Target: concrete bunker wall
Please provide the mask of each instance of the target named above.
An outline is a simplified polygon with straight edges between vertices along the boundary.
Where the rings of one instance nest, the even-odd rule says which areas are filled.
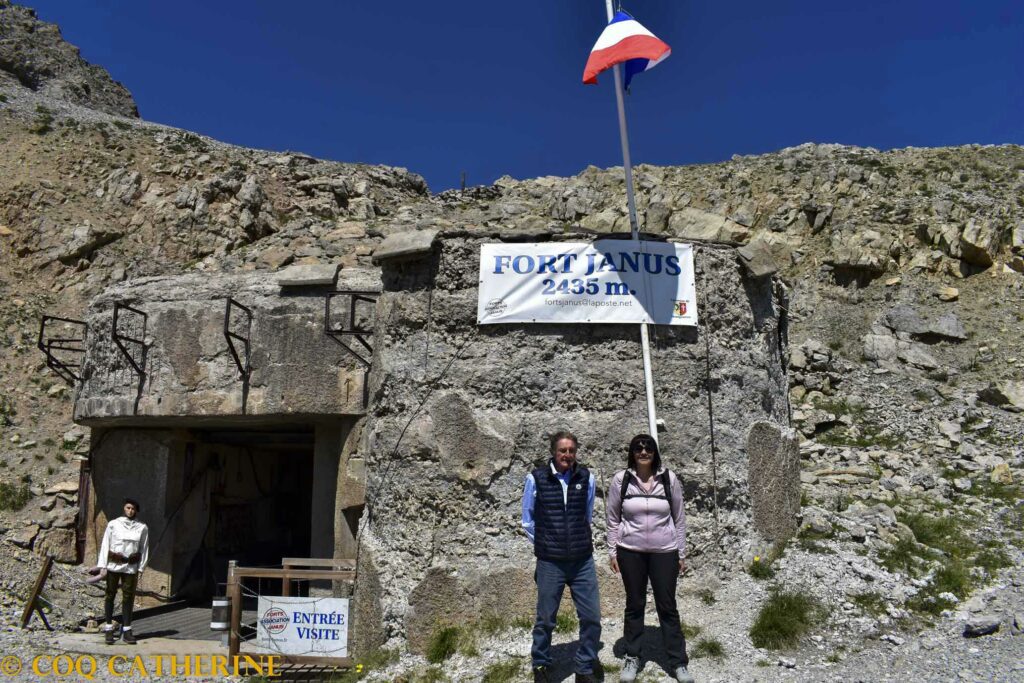
[[[547,458],[547,436],[560,428],[572,429],[581,440],[581,459],[598,477],[599,500],[595,510],[595,540],[599,549],[604,542],[603,497],[613,474],[624,465],[626,444],[634,433],[646,431],[646,410],[638,325],[476,325],[476,309],[480,238],[463,234],[443,235],[431,252],[383,263],[383,292],[378,304],[370,405],[361,452],[367,459],[369,512],[362,534],[360,564],[364,583],[373,573],[381,577],[380,601],[370,606],[362,595],[363,609],[379,618],[383,638],[407,638],[412,649],[421,649],[437,624],[476,620],[489,611],[511,616],[533,612],[533,551],[520,528],[520,500],[525,474]],[[652,327],[652,352],[658,412],[668,425],[660,440],[666,463],[684,478],[690,533],[690,562],[697,567],[731,563],[758,541],[751,519],[746,442],[751,425],[760,420],[788,426],[784,290],[778,280],[748,277],[731,247],[698,245],[695,251],[702,328]],[[605,609],[621,608],[621,584],[599,561]],[[714,408],[717,458],[711,454],[707,389],[709,385]],[[710,343],[712,375],[707,382],[706,341]]]
[[[150,571],[145,572],[143,587],[160,596],[186,597],[209,588],[195,585],[195,567],[213,527],[230,514],[215,515],[216,500],[236,498],[235,516],[246,515],[253,531],[300,533],[307,541],[289,545],[283,540],[273,546],[298,548],[285,554],[319,557],[355,557],[355,534],[363,504],[365,474],[361,459],[352,455],[361,432],[366,372],[361,364],[325,332],[325,296],[332,291],[379,291],[379,275],[376,271],[349,270],[336,278],[336,266],[325,279],[322,272],[272,276],[265,273],[151,278],[115,285],[93,301],[87,316],[89,331],[83,377],[75,401],[75,420],[92,428],[89,464],[90,503],[85,511],[86,561],[94,560],[106,521],[120,514],[123,497],[134,496],[143,502],[142,518],[150,526],[153,549]],[[228,296],[253,310],[250,338],[252,375],[244,407],[242,382],[224,336],[225,304]],[[146,312],[144,374],[141,381],[112,339],[114,302]],[[266,511],[258,503],[270,490],[292,495],[304,518],[288,522],[259,516]],[[347,296],[339,295],[333,302],[331,330],[348,321]],[[139,338],[138,328],[129,311],[122,332]],[[362,302],[358,317],[373,316],[372,298]],[[229,486],[216,488],[225,468],[233,468]],[[281,495],[276,506],[289,506],[288,495]],[[220,556],[204,560],[227,564]]]
[[[379,279],[372,271],[348,271],[335,285],[282,288],[264,273],[238,276],[187,276],[150,278],[113,286],[93,301],[88,312],[89,333],[81,387],[76,398],[75,420],[87,424],[120,418],[159,417],[211,417],[246,414],[252,416],[362,414],[365,372],[357,360],[324,332],[325,295],[334,290],[379,290]],[[224,336],[225,305],[229,296],[252,310],[250,384],[243,414],[243,383]],[[146,372],[141,380],[112,338],[114,303],[127,304],[146,313],[145,354],[140,344],[124,343]],[[122,310],[120,332],[141,337],[141,316]],[[239,332],[244,317],[236,309],[232,319],[233,331]]]

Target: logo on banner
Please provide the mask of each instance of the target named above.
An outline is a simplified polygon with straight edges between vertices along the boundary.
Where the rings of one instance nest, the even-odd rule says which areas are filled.
[[[675,300],[673,308],[673,317],[678,317],[685,316],[687,312],[687,302],[685,301]]]
[[[485,312],[491,316],[498,316],[502,314],[507,310],[508,306],[503,299],[498,298],[492,299],[485,304]]]
[[[267,609],[260,621],[262,626],[266,629],[268,633],[276,634],[284,630],[289,624],[290,620],[286,612],[279,608],[274,608]]]

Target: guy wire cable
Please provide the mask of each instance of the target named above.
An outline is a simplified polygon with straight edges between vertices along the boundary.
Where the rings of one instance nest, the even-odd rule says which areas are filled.
[[[379,483],[372,493],[366,496],[366,513],[365,521],[357,528],[355,562],[358,569],[363,531],[372,521],[376,503],[387,481],[399,447],[408,429],[419,413],[438,384],[446,375],[456,360],[460,358],[464,350],[472,341],[472,337],[467,337],[457,349],[455,353],[438,376],[429,383],[427,391],[401,431],[392,450]],[[359,575],[357,571],[355,580],[353,584],[353,596],[355,591],[355,585],[358,581]]]
[[[710,443],[712,462],[713,513],[714,517],[716,548],[720,537],[717,473],[717,455],[714,425],[712,391],[712,375],[710,337],[711,332],[710,319],[710,310],[708,306],[707,269],[706,262],[702,272],[703,298],[704,302],[705,322],[706,376],[705,380],[709,418]]]

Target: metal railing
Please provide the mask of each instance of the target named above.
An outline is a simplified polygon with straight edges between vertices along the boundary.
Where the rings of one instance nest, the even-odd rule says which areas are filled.
[[[73,386],[81,379],[82,360],[86,350],[84,345],[88,331],[88,324],[79,320],[47,315],[41,317],[37,346],[46,356],[46,365],[65,381],[68,385]],[[61,323],[66,326],[71,326],[75,331],[71,332],[71,336],[49,336],[48,326],[52,323]]]

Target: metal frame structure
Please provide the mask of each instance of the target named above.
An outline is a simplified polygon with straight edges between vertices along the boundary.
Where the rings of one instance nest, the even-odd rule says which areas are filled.
[[[112,339],[134,371],[141,378],[145,377],[145,339],[148,316],[145,312],[122,303],[115,303],[113,311],[112,334]],[[127,311],[142,318],[142,331],[141,338],[136,338],[120,334],[119,329],[121,310]],[[141,361],[136,361],[131,351],[126,347],[125,343],[138,345],[141,350]]]
[[[373,304],[379,296],[379,292],[364,290],[343,290],[325,294],[324,333],[352,354],[368,370],[372,363],[372,355],[374,350],[367,338],[372,337],[373,329],[361,328],[356,326],[356,303],[360,302]],[[332,329],[331,323],[332,301],[337,296],[350,296],[347,325],[340,330]],[[347,336],[351,336],[369,352],[370,358],[366,358],[341,340]]]
[[[88,332],[88,325],[84,321],[54,316],[45,315],[41,317],[37,346],[46,356],[46,365],[51,369],[71,387],[82,378],[79,372],[82,366],[81,359],[85,353],[84,345]],[[55,321],[76,326],[81,329],[81,335],[70,337],[54,337],[46,338],[47,324]],[[67,354],[81,354],[77,363],[58,357],[56,352]]]
[[[251,374],[251,333],[253,314],[252,310],[229,296],[226,301],[224,319],[223,333],[232,357],[239,371],[242,382],[242,413],[245,414],[247,409],[247,399],[249,391],[249,382]],[[234,332],[231,327],[233,307],[245,314],[245,336]],[[236,340],[241,344],[243,353],[240,355],[235,345]]]
[[[362,401],[363,409],[368,404],[369,394],[369,385],[367,378],[372,365],[373,347],[368,339],[372,337],[373,329],[358,327],[356,321],[356,308],[358,302],[374,304],[379,296],[380,292],[366,290],[343,290],[325,294],[324,333],[341,346],[349,353],[363,366],[364,374]],[[332,316],[332,302],[334,298],[340,296],[349,296],[349,306],[347,323],[342,325],[342,329],[333,329],[331,324]],[[349,344],[342,341],[345,336],[354,338],[368,353],[368,358],[362,355]]]

